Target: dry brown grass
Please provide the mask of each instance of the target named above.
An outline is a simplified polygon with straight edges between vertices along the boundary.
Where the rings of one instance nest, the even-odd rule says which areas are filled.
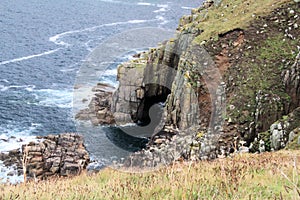
[[[160,170],[148,173],[124,173],[107,168],[97,174],[91,175],[85,174],[72,178],[58,178],[50,180],[17,185],[0,185],[0,199],[89,199],[175,199],[300,199],[299,189],[300,185],[299,178],[300,173],[298,168],[300,155],[300,151],[282,151],[274,153],[268,153],[257,155],[249,154],[237,155],[232,158],[221,159],[209,162],[189,163],[188,162],[178,163]]]

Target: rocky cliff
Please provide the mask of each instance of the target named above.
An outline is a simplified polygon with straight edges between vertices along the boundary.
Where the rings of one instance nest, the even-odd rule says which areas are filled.
[[[84,120],[91,120],[94,125],[103,124],[112,124],[123,125],[129,123],[139,124],[136,131],[150,138],[146,148],[133,154],[121,163],[115,163],[117,167],[158,167],[182,158],[195,160],[212,159],[226,156],[234,152],[261,152],[288,148],[295,149],[300,148],[300,6],[299,0],[279,0],[251,1],[231,0],[214,1],[208,0],[201,7],[192,10],[191,15],[182,17],[175,36],[158,47],[136,55],[136,59],[118,66],[118,76],[119,86],[116,91],[108,85],[100,83],[93,88],[95,95],[88,108],[79,112],[75,117]],[[70,175],[79,173],[89,162],[89,156],[83,144],[83,138],[75,134],[63,134],[61,135],[43,137],[41,142],[28,144],[22,147],[22,151],[16,150],[0,154],[0,159],[5,165],[15,167],[19,174],[23,173],[32,178],[42,178],[55,175]]]
[[[140,165],[151,167],[182,158],[199,160],[223,157],[235,152],[259,152],[277,150],[287,147],[292,148],[299,148],[300,144],[299,134],[300,80],[300,37],[300,5],[298,0],[287,0],[243,1],[239,0],[233,1],[226,0],[218,1],[208,0],[200,7],[192,10],[191,15],[182,17],[174,37],[158,46],[135,56],[137,58],[118,66],[118,76],[119,86],[113,94],[108,97],[112,100],[106,104],[105,114],[97,122],[107,121],[105,116],[109,116],[108,120],[119,125],[130,123],[136,123],[142,125],[138,130],[150,138],[147,148],[132,155],[130,159],[125,161],[125,166]],[[93,104],[104,100],[100,98]]]
[[[300,14],[300,4],[296,1],[273,1],[269,0],[261,2],[239,1],[207,1],[202,7],[192,10],[191,16],[185,16],[181,19],[176,36],[158,47],[142,54],[139,59],[122,64],[118,70],[119,87],[113,97],[112,109],[117,122],[121,124],[132,122],[141,122],[149,123],[149,108],[160,102],[164,102],[164,129],[171,129],[177,132],[185,132],[186,128],[194,127],[192,131],[187,134],[189,143],[181,153],[188,157],[199,159],[214,158],[227,155],[234,151],[252,151],[258,151],[264,148],[270,150],[283,148],[289,139],[284,140],[284,145],[276,145],[274,133],[274,127],[273,123],[292,112],[300,106],[300,73],[299,64],[300,42],[299,36]],[[161,144],[161,134],[154,132],[150,144]],[[294,121],[299,122],[299,116],[294,114]],[[300,127],[298,123],[290,127],[296,128]],[[291,128],[284,133],[289,136]],[[267,135],[263,140],[261,135]],[[267,148],[265,143],[270,144]]]

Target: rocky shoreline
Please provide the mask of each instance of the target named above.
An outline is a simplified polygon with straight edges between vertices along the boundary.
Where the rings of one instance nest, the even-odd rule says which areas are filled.
[[[114,87],[107,84],[102,83],[98,83],[92,90],[95,94],[88,106],[88,108],[81,110],[75,115],[75,119],[80,120],[87,121],[91,121],[91,123],[95,126],[99,125],[114,124],[115,122],[113,114],[111,111],[111,105],[113,92],[115,89]],[[85,102],[85,99],[81,100]]]
[[[0,153],[0,159],[6,167],[10,167],[15,170],[8,173],[8,177],[15,175],[24,177],[24,180],[37,179],[43,179],[54,176],[71,176],[80,174],[86,168],[90,161],[89,154],[84,145],[83,137],[77,134],[71,133],[64,133],[66,134],[54,135],[50,135],[43,137],[37,137],[41,142],[31,142],[28,144],[22,145],[21,149],[17,149],[7,152]]]
[[[300,14],[299,3],[295,1],[286,2],[282,1],[267,5],[265,9],[257,10],[256,5],[244,5],[240,2],[236,5],[226,4],[227,1],[206,1],[202,7],[193,9],[190,16],[184,16],[180,21],[175,37],[163,43],[157,48],[152,48],[147,52],[141,54],[138,59],[122,64],[118,67],[118,76],[119,86],[110,99],[109,107],[114,120],[118,124],[149,122],[149,108],[158,103],[163,103],[164,107],[163,116],[163,125],[159,124],[151,137],[147,148],[134,154],[128,159],[127,166],[142,165],[153,167],[160,163],[169,163],[169,161],[183,158],[196,160],[211,159],[227,156],[234,152],[261,152],[281,149],[292,144],[296,147],[300,145],[298,132],[300,119],[297,113],[300,105],[299,64],[299,34]],[[248,17],[234,24],[225,17],[241,16],[244,11]],[[221,28],[206,25],[216,19],[218,23],[223,19],[225,25]],[[293,123],[289,123],[287,118],[293,118]],[[211,31],[210,39],[206,36]],[[181,146],[180,148],[174,149],[174,146]],[[99,117],[100,121],[106,119]]]
[[[161,120],[150,129],[143,129],[149,136],[149,142],[146,148],[133,154],[115,166],[120,169],[137,168],[153,169],[180,159],[199,160],[222,158],[234,153],[273,151],[285,148],[300,149],[300,46],[300,5],[298,1],[282,1],[260,4],[254,1],[252,5],[245,5],[241,2],[234,5],[225,0],[221,1],[208,0],[202,7],[192,10],[191,15],[181,18],[175,37],[157,47],[138,55],[137,59],[121,64],[118,68],[118,76],[119,86],[116,90],[107,84],[100,83],[92,89],[95,95],[86,109],[80,111],[75,118],[79,120],[89,120],[94,125],[123,125],[128,123],[147,124],[151,123],[151,108],[158,103],[162,108]],[[56,175],[65,176],[77,174],[89,164],[89,156],[84,146],[82,137],[75,134],[61,134],[63,135],[42,137],[42,142],[23,145],[22,151],[15,150],[5,154],[0,154],[0,158],[7,166],[16,164],[18,173],[22,174],[22,166],[26,160],[26,174],[30,177],[43,178]],[[235,21],[236,17],[242,20]],[[208,24],[215,23],[213,27]]]

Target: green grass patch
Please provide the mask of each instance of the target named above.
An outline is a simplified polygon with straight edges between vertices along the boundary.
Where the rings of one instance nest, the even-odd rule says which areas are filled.
[[[199,23],[196,27],[204,32],[194,39],[195,43],[199,44],[203,41],[216,38],[220,35],[232,30],[237,29],[243,29],[249,26],[250,22],[258,17],[263,16],[269,13],[276,8],[285,3],[290,2],[289,0],[280,0],[276,1],[272,0],[259,0],[261,1],[253,0],[222,0],[219,6],[213,7],[208,10],[206,18]],[[187,24],[187,27],[191,26],[194,24]],[[202,19],[199,15],[199,20]]]
[[[259,57],[262,61],[266,61],[268,64],[275,61],[291,61],[295,60],[295,59],[297,55],[297,45],[300,43],[296,40],[292,40],[288,39],[282,34],[279,34],[267,39],[259,50],[258,53]],[[279,69],[280,70],[284,69],[284,63],[286,62],[283,62],[282,65],[278,65]]]

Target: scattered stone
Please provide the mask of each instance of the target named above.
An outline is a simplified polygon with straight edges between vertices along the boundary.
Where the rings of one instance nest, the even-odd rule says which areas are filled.
[[[243,146],[239,148],[239,153],[249,153],[249,148],[244,146]]]
[[[262,140],[260,140],[259,143],[259,152],[262,153],[266,151],[265,144],[266,143]]]

